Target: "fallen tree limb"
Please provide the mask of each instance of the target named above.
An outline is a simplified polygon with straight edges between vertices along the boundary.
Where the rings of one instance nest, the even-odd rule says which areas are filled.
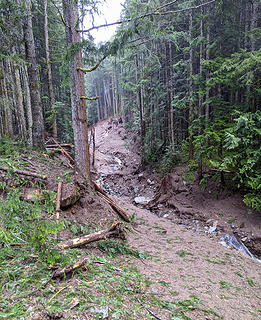
[[[106,202],[110,204],[110,205],[120,216],[124,221],[129,222],[131,221],[130,218],[129,214],[115,203],[111,198],[106,195],[101,194],[103,193],[98,192],[98,196],[99,194]]]
[[[131,221],[129,214],[115,203],[106,193],[106,191],[99,186],[98,185],[95,181],[91,180],[95,188],[97,192],[98,190],[98,195],[99,195],[108,203],[109,203],[114,210],[115,211],[117,212],[124,221],[129,222]]]
[[[35,168],[35,164],[33,162],[26,158],[21,156],[20,158],[24,161],[28,163],[34,168]]]
[[[57,269],[53,272],[52,277],[53,279],[58,278],[64,277],[65,275],[78,269],[83,266],[87,263],[87,259],[83,259],[71,265],[69,265],[63,268],[59,268]]]
[[[56,217],[57,221],[59,220],[60,210],[61,199],[62,191],[62,183],[61,180],[58,184],[57,191],[56,208]]]
[[[69,240],[60,244],[59,244],[58,248],[62,250],[72,248],[78,247],[89,243],[105,239],[113,236],[116,237],[121,236],[119,235],[123,232],[120,228],[121,223],[118,222],[114,224],[109,228],[89,235]]]
[[[60,146],[64,148],[69,147],[69,148],[73,148],[75,146],[72,144],[59,144],[61,145],[55,144],[46,144],[45,146],[47,149],[56,147]]]
[[[54,147],[54,151],[55,151],[55,147],[58,147],[60,152],[66,156],[70,161],[72,161],[73,164],[74,162],[74,160],[70,155],[62,146],[62,144],[59,144],[52,136],[51,140],[55,143]],[[49,148],[47,147],[48,145],[46,147],[47,151],[48,149],[50,150],[53,148]]]
[[[68,285],[60,289],[59,290],[59,291],[54,294],[49,300],[48,303],[50,303],[55,297],[69,286],[70,285]]]
[[[214,168],[210,169],[210,171],[220,172],[221,174],[221,172],[226,173],[235,173],[233,171],[227,170],[222,170]]]
[[[20,170],[16,169],[8,168],[9,167],[4,167],[0,166],[0,170],[7,171],[11,170],[12,171],[15,173],[19,174],[20,175],[30,176],[39,178],[45,180],[47,179],[47,177],[39,174],[27,171]]]
[[[93,184],[96,190],[97,191],[98,191],[105,196],[107,196],[106,191],[98,185],[95,181],[91,179],[91,181]]]

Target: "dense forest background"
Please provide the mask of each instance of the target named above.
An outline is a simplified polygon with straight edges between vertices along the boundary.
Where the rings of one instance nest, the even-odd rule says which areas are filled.
[[[203,188],[213,174],[207,174],[206,168],[211,169],[215,177],[225,184],[225,173],[231,174],[234,186],[245,193],[244,202],[250,207],[261,211],[261,114],[260,110],[261,90],[261,2],[257,0],[224,0],[158,1],[126,0],[115,38],[108,43],[96,45],[90,33],[91,29],[85,30],[84,17],[98,11],[98,1],[18,0],[0,0],[0,139],[22,139],[31,147],[42,148],[47,135],[64,142],[79,141],[81,135],[77,129],[77,121],[84,123],[84,111],[79,120],[77,114],[71,114],[78,102],[73,100],[77,94],[83,111],[87,100],[88,120],[89,125],[110,117],[122,117],[126,126],[133,134],[142,147],[144,165],[155,162],[160,164],[161,172],[166,173],[179,163],[187,163],[197,174]],[[87,74],[85,81],[86,95],[81,92],[75,93],[81,80],[77,75],[80,71]],[[76,150],[76,161],[79,165],[81,159]],[[84,69],[80,63],[82,53]],[[82,161],[88,161],[87,155]],[[70,12],[69,6],[75,7]]]

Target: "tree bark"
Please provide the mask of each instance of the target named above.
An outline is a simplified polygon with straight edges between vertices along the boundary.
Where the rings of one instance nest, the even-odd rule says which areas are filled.
[[[72,123],[74,135],[75,157],[76,171],[81,173],[84,178],[89,182],[90,178],[90,163],[88,139],[88,133],[86,109],[86,100],[82,97],[85,97],[84,74],[79,68],[82,68],[82,53],[80,48],[78,52],[71,58],[72,60],[70,64],[71,84],[70,90],[71,94],[72,118]],[[64,17],[67,25],[66,28],[66,35],[67,49],[69,50],[73,45],[80,44],[81,40],[80,33],[75,30],[79,21],[78,8],[78,1],[63,0],[63,5]]]
[[[48,23],[48,0],[44,0],[44,24],[45,42],[46,62],[47,73],[48,77],[48,87],[49,91],[50,107],[52,113],[54,113],[54,117],[52,125],[52,130],[53,136],[56,140],[57,138],[57,122],[55,106],[54,89],[53,87],[52,72],[50,60],[49,38]]]
[[[14,68],[14,73],[16,89],[17,103],[17,113],[18,117],[17,121],[19,125],[19,133],[23,140],[26,140],[27,137],[26,132],[26,125],[24,108],[23,101],[23,95],[22,91],[20,74],[19,69],[17,65],[15,65]]]
[[[194,112],[193,107],[193,78],[192,80],[193,72],[193,57],[192,38],[193,18],[193,14],[192,9],[190,9],[189,14],[189,31],[190,43],[189,62],[189,122],[188,120],[189,126],[189,159],[192,160],[194,155],[193,144],[193,135],[192,131],[193,115]]]
[[[25,37],[26,57],[29,64],[28,68],[28,72],[30,92],[32,111],[32,118],[33,122],[32,127],[32,134],[33,146],[43,148],[44,144],[44,128],[42,108],[41,103],[39,83],[39,76],[37,66],[36,58],[35,45],[33,31],[32,19],[31,4],[31,0],[25,0],[27,11],[25,26]]]
[[[252,3],[252,7],[251,24],[251,30],[257,28],[258,16],[258,6],[259,0],[253,0]],[[256,44],[256,36],[253,34],[250,41],[251,41],[251,51],[255,51],[257,49]]]
[[[31,100],[29,83],[28,70],[26,65],[23,65],[22,68],[22,81],[25,94],[25,106],[27,125],[27,133],[29,141],[29,145],[32,146],[33,146],[33,126],[32,109]]]

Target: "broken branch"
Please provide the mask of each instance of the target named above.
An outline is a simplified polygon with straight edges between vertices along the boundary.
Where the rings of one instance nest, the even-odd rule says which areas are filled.
[[[60,212],[61,197],[62,191],[62,183],[61,180],[58,184],[57,191],[56,208],[56,217],[57,221],[59,220]]]
[[[49,303],[60,293],[68,287],[68,285],[64,287],[59,290],[57,291],[59,292],[57,292],[52,296],[48,302]]]
[[[111,198],[106,195],[104,195],[98,192],[98,193],[105,201],[109,203],[112,208],[117,212],[124,221],[129,222],[131,221],[128,213],[116,204]]]
[[[129,214],[115,203],[115,201],[114,201],[106,194],[105,190],[103,190],[100,186],[99,187],[95,181],[91,180],[94,185],[95,188],[98,193],[98,195],[104,199],[107,203],[109,203],[114,210],[115,211],[117,212],[124,221],[129,222],[131,221]]]
[[[94,101],[99,99],[98,95],[97,97],[90,97],[82,96],[79,98],[84,99],[90,101]]]
[[[0,166],[0,170],[7,171],[11,170],[12,171],[15,173],[19,174],[20,175],[30,176],[39,178],[45,180],[47,179],[47,177],[39,174],[27,171],[20,170],[16,169],[12,169],[7,167],[4,167]]]
[[[63,243],[59,244],[58,248],[62,250],[72,248],[78,247],[89,243],[101,240],[114,236],[116,237],[120,235],[122,231],[121,231],[120,227],[121,223],[117,223],[113,224],[110,228],[88,235],[70,240]]]
[[[161,320],[163,319],[159,317],[155,314],[148,308],[144,306],[144,304],[139,300],[141,299],[137,299],[138,301],[141,305],[142,306],[149,312],[149,314],[156,318],[156,319]]]
[[[52,277],[53,278],[59,278],[63,277],[68,273],[72,272],[79,268],[83,266],[87,263],[87,259],[83,259],[71,265],[69,265],[63,268],[59,268],[53,272]]]
[[[85,73],[91,72],[96,70],[99,66],[106,58],[106,56],[105,56],[101,59],[100,60],[95,66],[85,69],[87,68],[77,67],[78,72],[79,71],[81,71]]]

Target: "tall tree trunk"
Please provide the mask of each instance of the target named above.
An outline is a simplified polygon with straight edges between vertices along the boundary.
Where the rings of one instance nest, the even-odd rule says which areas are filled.
[[[6,95],[6,107],[7,105],[6,111],[7,119],[8,135],[13,138],[14,134],[13,117],[13,112],[15,111],[15,107],[14,92],[13,79],[10,60],[8,60],[5,62],[6,78],[6,90],[7,88]]]
[[[71,95],[72,117],[72,123],[74,135],[75,157],[76,171],[80,172],[87,181],[90,182],[90,161],[88,139],[88,133],[86,109],[84,78],[84,73],[78,68],[82,68],[82,53],[80,48],[77,53],[72,58],[72,62],[70,63],[71,85],[70,89]],[[66,39],[68,50],[73,45],[81,42],[80,33],[75,30],[79,21],[78,6],[78,1],[63,0],[63,5],[64,17],[67,25],[66,28]]]
[[[26,125],[24,108],[23,101],[23,96],[21,84],[21,80],[20,75],[19,68],[16,64],[14,67],[14,73],[16,89],[17,105],[17,116],[18,116],[17,120],[19,127],[19,133],[22,139],[25,140],[27,139],[26,130]]]
[[[194,155],[193,144],[193,134],[192,130],[193,118],[194,109],[193,111],[193,78],[192,80],[193,72],[193,57],[192,38],[193,18],[193,13],[192,9],[190,9],[189,14],[189,31],[190,43],[189,62],[189,117],[188,121],[189,127],[189,159],[192,160]]]
[[[32,110],[31,99],[29,83],[28,70],[26,65],[23,65],[22,68],[22,82],[24,87],[23,87],[25,94],[25,106],[27,125],[27,133],[29,141],[30,146],[33,146],[33,125]]]
[[[207,6],[206,11],[207,18],[207,22],[206,41],[206,60],[208,61],[210,58],[210,16],[209,18],[210,13],[209,6]],[[209,125],[210,115],[210,110],[209,99],[210,95],[209,90],[207,87],[206,98],[205,113],[205,126],[207,129]],[[206,76],[206,83],[208,82],[209,78],[209,71],[207,71]],[[207,138],[207,143],[209,143],[208,139]]]
[[[143,117],[142,103],[141,92],[141,88],[139,84],[139,64],[138,57],[137,54],[135,58],[136,62],[136,82],[137,90],[136,97],[138,106],[140,122],[140,129],[141,143],[143,146],[144,142],[145,132],[145,127]]]
[[[50,108],[53,115],[52,132],[55,139],[57,139],[57,122],[55,106],[54,90],[53,87],[52,72],[50,60],[49,38],[48,23],[48,0],[44,0],[44,24],[45,42],[46,62],[47,72],[48,78],[49,100],[50,98]]]
[[[258,3],[260,3],[259,0],[253,0],[252,2],[252,6],[251,23],[251,30],[257,28],[258,16]],[[255,51],[257,49],[256,46],[256,36],[253,34],[251,38],[251,51]]]
[[[30,92],[32,111],[32,118],[33,120],[32,131],[33,147],[43,147],[44,143],[44,128],[42,108],[40,95],[39,80],[39,76],[37,66],[36,58],[35,45],[33,33],[32,18],[31,4],[31,0],[25,0],[26,5],[27,9],[27,13],[25,25],[25,37],[26,57],[29,65],[28,68],[28,72]]]
[[[201,39],[199,51],[199,66],[200,82],[203,81],[202,76],[202,72],[203,52],[203,38],[204,34],[203,25],[203,18],[204,10],[202,6],[201,9],[200,28],[200,37]],[[201,94],[202,89],[201,84],[199,90],[200,88],[199,104],[198,113],[200,121],[199,130],[199,134],[202,134],[203,130],[203,124],[201,119],[202,115],[203,100],[202,93]],[[198,170],[198,174],[199,182],[202,178],[202,157],[201,150],[199,150],[199,157]],[[203,4],[205,0],[202,0],[201,3]]]

